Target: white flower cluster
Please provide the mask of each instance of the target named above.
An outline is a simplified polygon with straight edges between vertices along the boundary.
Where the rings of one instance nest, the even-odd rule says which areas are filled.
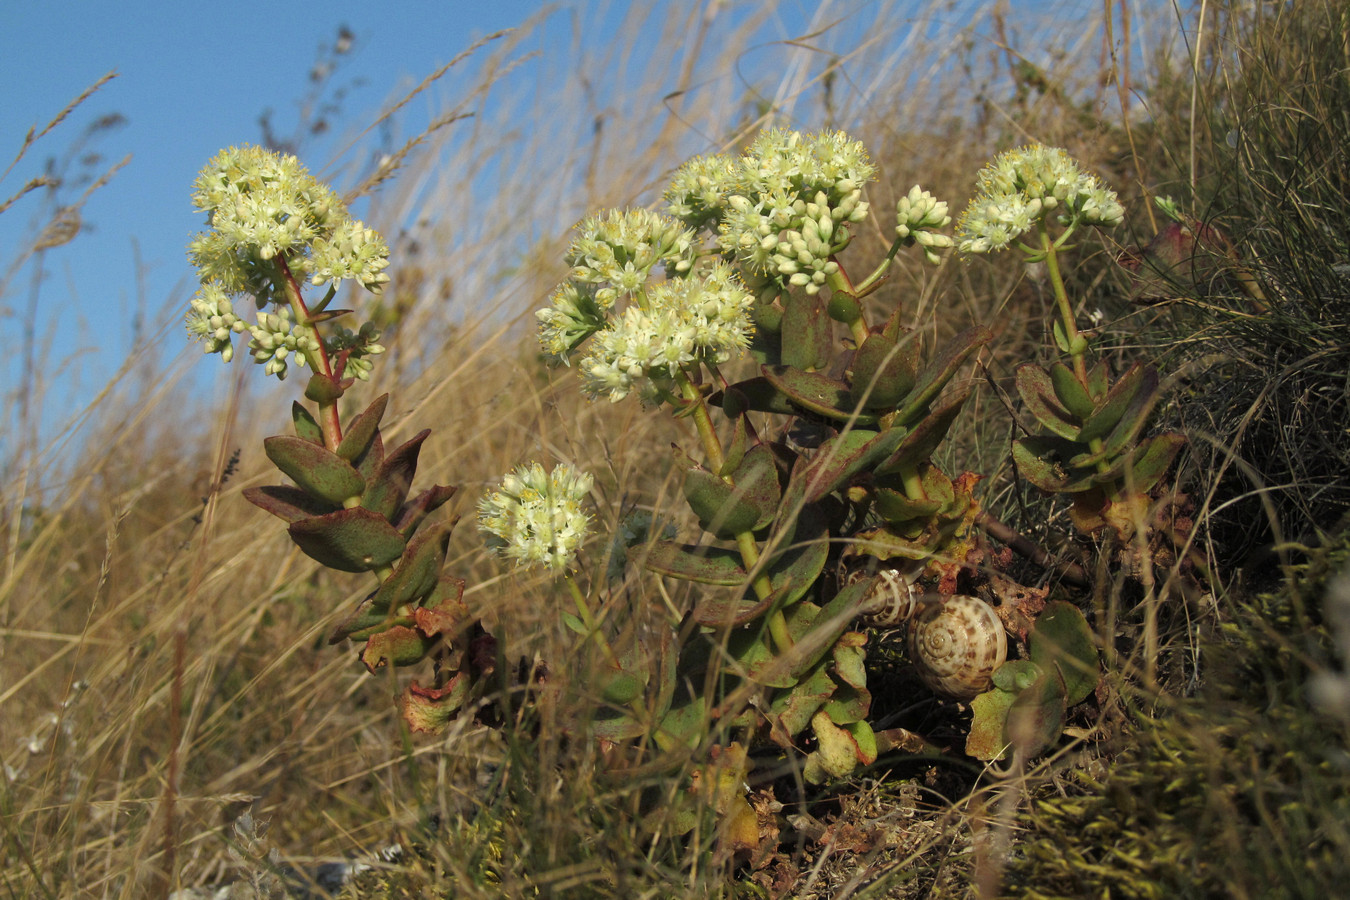
[[[660,282],[648,288],[642,302],[629,305],[597,335],[579,366],[583,379],[583,390],[591,396],[606,396],[615,403],[637,390],[644,403],[655,404],[671,392],[674,376],[682,369],[703,363],[722,364],[747,349],[753,332],[750,315],[753,300],[726,264],[718,262],[703,276]]]
[[[746,348],[753,330],[749,311],[754,301],[724,262],[694,272],[694,233],[676,221],[641,209],[590,217],[579,226],[580,234],[569,250],[570,277],[554,291],[549,307],[538,311],[540,345],[556,360],[569,364],[569,354],[593,335],[592,345],[579,367],[587,394],[605,396],[615,403],[636,390],[647,403],[665,398],[679,369],[707,363],[720,364]],[[653,277],[658,264],[666,273],[663,281]]]
[[[896,232],[904,246],[921,245],[929,263],[937,264],[940,260],[937,251],[953,246],[953,238],[934,230],[948,225],[951,221],[947,203],[938,201],[928,192],[915,185],[897,203],[897,221]]]
[[[518,468],[504,477],[500,489],[483,498],[478,505],[479,527],[487,536],[489,546],[522,565],[541,565],[556,572],[566,571],[586,536],[591,519],[580,507],[593,485],[592,475],[575,471],[566,464],[559,464],[548,474],[538,462]]]
[[[379,294],[387,282],[388,248],[379,234],[353,219],[335,193],[310,175],[295,157],[250,146],[222,151],[201,171],[194,185],[193,202],[208,215],[209,230],[193,237],[188,251],[203,283],[187,315],[188,334],[203,341],[208,353],[220,353],[227,362],[234,354],[229,334],[242,331],[232,313],[231,298],[252,295],[260,310],[272,303],[287,308],[286,275],[320,286],[350,279]],[[284,377],[286,355],[312,345],[314,330],[281,332],[263,314],[254,328],[253,355],[272,374]]]
[[[201,171],[194,185],[194,206],[207,213],[210,230],[194,237],[188,250],[204,284],[215,282],[229,295],[252,294],[260,303],[284,301],[276,258],[283,258],[295,278],[319,285],[351,277],[376,294],[387,284],[388,248],[378,234],[353,220],[335,193],[308,173],[294,156],[275,153],[259,147],[247,146],[222,151]]]
[[[580,234],[567,253],[566,260],[571,267],[570,280],[576,285],[596,285],[595,299],[602,309],[611,309],[621,294],[631,296],[648,282],[655,267],[663,263],[667,276],[685,274],[692,266],[694,234],[674,220],[642,209],[624,211],[612,210],[604,216],[591,216],[578,226]]]
[[[1041,145],[1030,145],[1004,152],[978,174],[975,197],[963,214],[958,225],[958,246],[962,253],[981,253],[1002,250],[1050,214],[1056,214],[1060,223],[1071,228],[1080,224],[1114,226],[1123,221],[1123,210],[1114,192],[1105,187],[1096,176],[1083,172],[1065,150]]]

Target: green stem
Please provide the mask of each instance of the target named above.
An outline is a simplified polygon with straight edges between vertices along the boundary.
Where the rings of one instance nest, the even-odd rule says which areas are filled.
[[[1087,375],[1084,341],[1078,331],[1061,273],[1057,257],[1057,244],[1052,242],[1044,218],[1037,223],[1042,252],[1050,278],[1064,333],[1070,349],[1070,353],[1075,374],[1084,388],[1090,391]]]
[[[721,471],[725,464],[725,456],[702,394],[683,370],[679,370],[676,375],[676,382],[682,396],[692,407],[692,417],[710,466],[726,483],[734,485],[733,477]],[[761,558],[752,532],[747,531],[736,534],[736,541],[746,572],[754,571]],[[786,652],[794,643],[788,631],[785,618],[780,608],[769,613],[768,623],[773,640],[780,650]],[[767,572],[760,572],[752,582],[752,588],[759,599],[763,600],[772,593],[771,581]]]
[[[1069,231],[1052,243],[1044,218],[1038,224],[1042,255],[1046,263],[1065,336],[1070,348],[1070,353],[1075,375],[1086,391],[1092,396],[1086,366],[1086,342],[1078,332],[1058,261],[1057,253],[1069,235]],[[1098,453],[1104,445],[1104,438],[1095,438],[1088,443],[1092,453]],[[1118,492],[1117,484],[1113,481],[1102,486],[1113,499]],[[1108,461],[1103,460],[1097,464],[1098,472],[1105,472],[1109,467]]]

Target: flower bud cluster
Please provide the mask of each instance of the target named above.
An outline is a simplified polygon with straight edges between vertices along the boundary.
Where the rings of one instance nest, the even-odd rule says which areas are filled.
[[[280,381],[286,377],[289,355],[295,354],[300,365],[306,365],[306,354],[317,351],[319,344],[318,335],[312,327],[293,323],[289,308],[282,308],[276,313],[259,312],[257,324],[249,328],[252,337],[249,344],[249,349],[255,362],[264,365],[265,375],[276,375]]]
[[[751,276],[765,276],[815,293],[839,267],[832,257],[844,249],[850,240],[847,225],[864,219],[869,205],[861,199],[862,188],[876,172],[862,144],[837,131],[811,135],[774,128],[762,134],[739,160],[724,155],[694,158],[677,172],[665,194],[669,211],[689,225],[717,231],[720,248],[729,257],[739,259]]]
[[[929,262],[935,264],[939,262],[938,250],[949,248],[954,244],[952,237],[934,230],[948,225],[951,221],[947,203],[938,201],[928,192],[915,184],[906,196],[900,198],[897,203],[897,221],[896,232],[905,247],[918,243],[922,247]]]
[[[1114,226],[1123,221],[1123,210],[1114,192],[1105,187],[1096,176],[1083,172],[1065,150],[1041,145],[1030,145],[1002,153],[978,174],[975,196],[958,223],[959,250],[964,253],[981,253],[1002,250],[1050,214],[1055,214],[1061,224],[1072,228],[1080,224]]]
[[[548,474],[538,462],[518,468],[504,477],[500,489],[483,498],[478,505],[479,527],[488,537],[488,546],[526,566],[540,565],[557,572],[566,571],[589,530],[590,518],[580,507],[593,485],[592,475],[576,471],[566,464],[559,464]]]
[[[203,286],[200,292],[191,299],[189,309],[185,316],[186,326],[190,336],[201,341],[207,354],[220,353],[224,362],[229,362],[233,356],[232,334],[248,331],[248,324],[234,313],[231,300],[217,285],[210,284]]]
[[[369,357],[384,353],[386,348],[377,342],[380,336],[379,330],[371,323],[367,322],[356,332],[340,327],[324,341],[330,355],[346,353],[345,374],[364,381],[369,380],[373,365]]]

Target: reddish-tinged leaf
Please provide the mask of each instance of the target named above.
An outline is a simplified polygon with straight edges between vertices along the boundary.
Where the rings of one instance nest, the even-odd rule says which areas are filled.
[[[421,687],[416,681],[412,682],[406,691],[399,697],[398,704],[402,715],[412,731],[420,733],[439,734],[449,725],[468,698],[471,684],[468,674],[460,671],[445,686],[439,689]]]
[[[411,501],[404,504],[394,524],[396,528],[406,539],[411,537],[427,516],[448,501],[457,492],[457,487],[451,486],[436,485],[418,495]],[[458,520],[458,516],[450,521],[451,528]]]
[[[920,375],[915,386],[896,416],[895,424],[909,426],[925,415],[928,407],[955,375],[960,367],[970,355],[992,339],[992,333],[984,327],[976,326],[957,334],[931,361]]]
[[[321,500],[296,487],[280,485],[246,488],[243,492],[245,499],[262,509],[290,523],[303,519],[334,512],[342,507]]]
[[[365,492],[362,496],[362,506],[391,521],[395,518],[406,498],[415,475],[421,446],[431,432],[428,428],[388,454],[373,480],[367,484]]]
[[[360,506],[294,522],[287,528],[291,538],[307,555],[330,568],[351,572],[370,571],[388,565],[401,555],[406,545],[404,538],[382,517]]]
[[[905,335],[901,342],[882,334],[872,333],[860,346],[853,357],[850,398],[852,406],[873,410],[892,409],[901,402],[914,386],[918,365],[915,343],[911,335]]]
[[[892,455],[873,470],[876,475],[881,476],[916,468],[926,462],[944,438],[970,395],[967,390],[952,396],[914,425],[904,437]]]
[[[1027,409],[1035,418],[1040,425],[1059,437],[1072,440],[1078,435],[1082,423],[1078,417],[1063,406],[1057,397],[1050,375],[1036,364],[1023,364],[1016,371],[1015,383],[1018,393]]]
[[[305,491],[336,506],[341,506],[345,500],[360,495],[365,486],[364,480],[351,464],[325,448],[303,438],[282,435],[265,438],[264,445],[266,454],[278,468]]]
[[[386,393],[377,398],[368,408],[349,424],[336,450],[337,455],[350,462],[355,463],[368,451],[378,430],[378,426],[387,406],[389,395]]]

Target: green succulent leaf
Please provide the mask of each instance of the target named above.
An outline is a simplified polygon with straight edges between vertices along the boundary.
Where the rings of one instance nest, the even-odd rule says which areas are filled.
[[[1084,420],[1095,411],[1096,405],[1085,386],[1070,367],[1061,362],[1056,362],[1050,368],[1048,372],[1055,396],[1065,409],[1074,416]]]
[[[1027,409],[1043,427],[1059,437],[1071,440],[1076,439],[1081,427],[1081,422],[1075,415],[1061,405],[1057,398],[1051,377],[1046,371],[1034,364],[1025,364],[1017,368],[1015,382],[1018,393]]]
[[[958,334],[936,354],[917,379],[917,383],[896,415],[895,424],[909,427],[926,414],[929,406],[956,374],[960,367],[970,355],[992,339],[992,333],[984,327],[975,326]]]
[[[1113,459],[1132,450],[1146,425],[1159,398],[1156,369],[1146,366],[1143,382],[1119,421],[1104,442],[1100,452],[1081,455],[1070,460],[1073,465],[1084,467],[1095,466],[1101,462]]]
[[[781,496],[774,456],[767,446],[759,445],[749,452],[736,472],[734,485],[729,484],[719,476],[704,469],[693,468],[687,471],[684,483],[684,495],[691,508],[699,518],[701,527],[722,539],[729,540],[740,534],[761,528],[772,522]]]
[[[354,464],[358,472],[362,477],[365,484],[369,485],[374,481],[385,458],[383,441],[380,433],[377,429],[366,451],[356,459]]]
[[[375,513],[390,521],[395,519],[406,498],[415,475],[421,446],[430,434],[430,429],[422,431],[390,453],[384,460],[372,481],[368,483],[361,500],[362,507]]]
[[[850,390],[847,384],[820,374],[783,366],[766,366],[763,370],[765,379],[800,409],[791,412],[808,411],[838,421],[852,421],[858,425],[873,425],[877,419],[876,415],[856,413],[850,399]]]
[[[1012,693],[1016,693],[1028,687],[1042,677],[1044,671],[1041,666],[1030,660],[1013,660],[1004,663],[995,670],[992,675],[992,682],[996,688]]]
[[[1006,735],[1006,725],[1009,711],[1018,695],[1007,690],[995,689],[977,696],[970,701],[972,720],[965,747],[965,753],[975,759],[989,761],[1001,758],[1005,755],[1009,741]]]
[[[742,677],[768,687],[787,688],[796,685],[798,680],[790,675],[785,666],[775,665],[777,657],[769,644],[770,639],[765,628],[738,628],[727,637],[726,653],[736,664],[735,672]]]
[[[828,525],[818,506],[813,504],[804,508],[798,517],[791,543],[770,562],[769,571],[772,586],[779,595],[782,606],[786,607],[798,601],[818,579],[828,559],[829,543]]]
[[[299,488],[283,485],[245,488],[243,492],[245,499],[262,509],[288,522],[294,522],[299,520],[329,513],[341,508],[339,504],[333,504],[312,496]]]
[[[341,381],[331,376],[316,372],[310,378],[307,383],[304,394],[307,399],[322,405],[332,404],[341,398],[346,389],[353,381],[349,379]]]
[[[850,407],[872,410],[886,410],[895,408],[913,388],[917,374],[918,360],[913,341],[906,335],[903,343],[884,334],[872,333],[858,349],[853,357],[850,396]]]
[[[360,495],[365,485],[359,473],[345,460],[323,447],[302,438],[282,435],[264,439],[265,451],[270,460],[302,489],[311,495],[339,507],[349,498]]]
[[[1057,741],[1062,733],[1067,709],[1064,681],[1057,666],[1050,666],[1043,673],[1041,678],[1017,694],[1008,711],[1006,726],[1006,737],[1029,758],[1038,756]]]
[[[703,529],[725,540],[734,538],[738,534],[752,530],[754,523],[760,519],[762,511],[750,497],[712,472],[699,468],[690,468],[686,473],[683,485],[683,493],[688,504],[698,517],[700,525]]]
[[[1028,639],[1028,657],[1043,669],[1057,668],[1062,676],[1065,704],[1072,706],[1085,700],[1096,687],[1099,677],[1098,655],[1093,634],[1081,611],[1071,604],[1063,601],[1052,601],[1038,617]]]
[[[1088,490],[1095,486],[1094,482],[1095,470],[1078,468],[1067,461],[1080,449],[1079,443],[1048,435],[1023,438],[1013,442],[1012,453],[1014,462],[1020,475],[1037,488],[1048,493],[1074,493]]]
[[[782,322],[781,357],[783,365],[804,370],[821,368],[828,363],[832,341],[833,326],[819,295],[810,295],[803,292],[790,292],[784,300],[785,307]]]
[[[734,549],[682,544],[670,541],[657,541],[648,546],[631,547],[628,552],[631,560],[658,574],[710,585],[737,586],[745,583],[747,572],[742,568],[739,554]]]
[[[744,411],[749,410],[781,415],[791,415],[799,411],[793,406],[787,394],[766,377],[758,376],[738,383],[711,395],[708,402],[712,405],[723,408],[727,415],[739,417]]]
[[[413,665],[422,660],[426,653],[436,642],[439,638],[429,638],[414,628],[402,626],[396,626],[371,636],[361,654],[361,660],[371,673],[388,665],[400,667]]]
[[[391,610],[425,597],[436,587],[450,538],[451,528],[444,525],[427,533],[410,544],[390,576],[358,609],[357,613],[338,626],[329,637],[329,644],[337,643],[354,633],[363,631],[384,622]]]
[[[337,455],[350,462],[354,463],[367,453],[373,442],[390,396],[386,393],[377,398],[366,410],[350,423],[336,450]]]
[[[360,507],[356,507],[294,522],[287,528],[292,540],[309,556],[327,567],[348,572],[363,572],[381,568],[396,560],[404,551],[406,543],[402,535],[382,516]]]
[[[321,427],[308,409],[297,401],[293,401],[292,408],[292,417],[297,436],[312,443],[323,445],[324,441]]]
[[[694,620],[701,625],[712,627],[725,627],[742,625],[758,617],[777,603],[785,592],[792,589],[791,582],[786,582],[762,598],[747,599],[741,592],[705,592],[698,601],[691,614]]]
[[[457,487],[453,486],[436,485],[418,495],[411,501],[404,504],[394,524],[396,528],[406,539],[410,539],[426,518],[450,499],[457,492]]]
[[[815,502],[830,494],[843,488],[852,476],[871,467],[892,453],[906,435],[904,429],[890,429],[880,433],[864,430],[847,430],[823,443],[815,455],[799,474],[805,483],[804,500],[809,503]]]
[[[846,324],[851,324],[862,317],[862,307],[857,299],[841,291],[836,291],[831,294],[826,308],[829,316],[836,321]]]
[[[929,518],[941,510],[943,503],[939,500],[913,500],[901,491],[886,487],[876,487],[874,505],[877,513],[888,523],[897,524]]]
[[[810,724],[817,741],[817,750],[810,755],[828,777],[841,778],[852,773],[860,762],[865,762],[866,753],[850,730],[837,726],[823,710],[814,715]],[[808,769],[803,773],[810,781],[812,775],[819,775],[812,769]]]
[[[1131,479],[1133,488],[1138,493],[1145,493],[1153,488],[1170,467],[1176,455],[1187,442],[1184,435],[1174,432],[1166,432],[1155,436],[1142,444],[1133,456]]]
[[[1136,362],[1111,388],[1102,399],[1093,413],[1085,421],[1076,439],[1085,444],[1097,439],[1104,438],[1114,430],[1141,394],[1148,397],[1156,391],[1158,378],[1156,369]]]
[[[662,718],[653,733],[653,738],[660,749],[667,752],[680,747],[696,747],[707,732],[710,712],[704,699],[697,696],[690,696],[679,703],[673,704]],[[645,729],[640,729],[636,734],[641,734]]]
[[[770,738],[776,743],[786,748],[795,746],[794,738],[809,726],[813,718],[837,687],[826,671],[824,665],[812,670],[809,676],[799,683],[789,682],[791,689],[783,691],[775,696],[770,707]]]
[[[874,469],[876,476],[882,476],[918,468],[920,464],[926,462],[944,438],[969,397],[969,392],[965,391],[952,396],[917,422],[900,443],[894,453]]]

